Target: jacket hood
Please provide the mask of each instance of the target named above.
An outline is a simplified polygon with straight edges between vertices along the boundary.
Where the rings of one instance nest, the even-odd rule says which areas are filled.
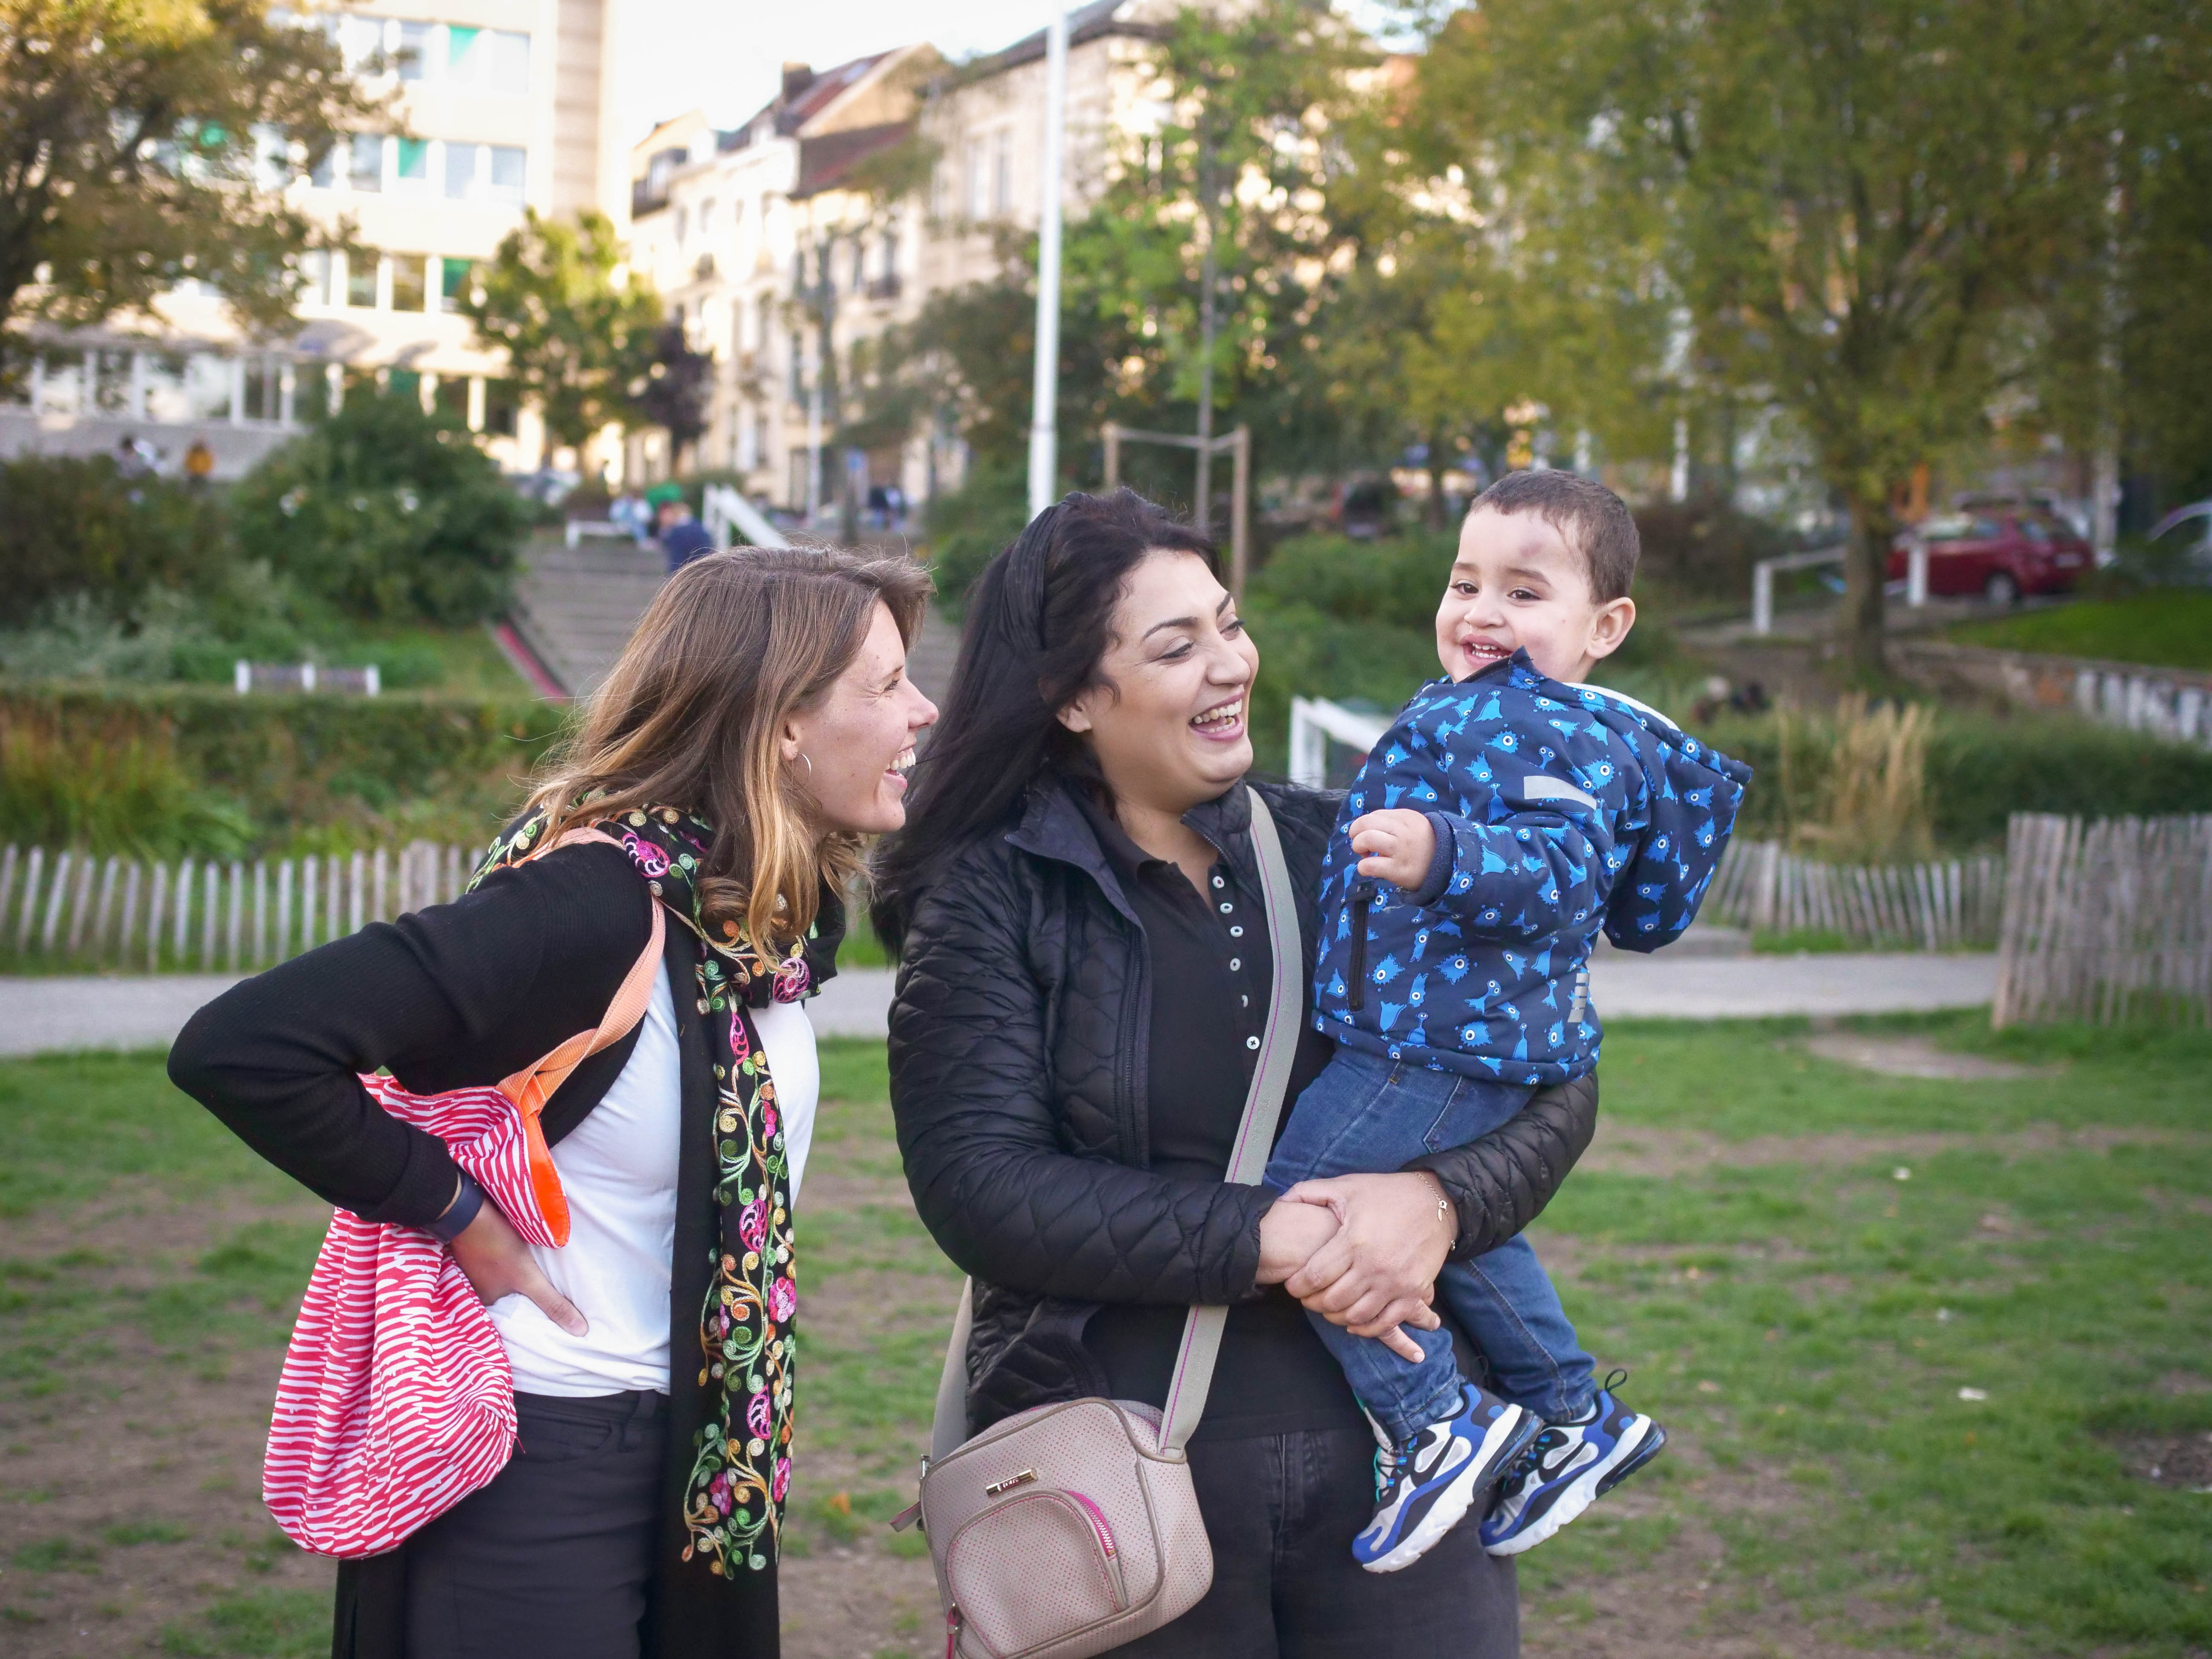
[[[1689,925],[1727,844],[1752,769],[1686,733],[1668,718],[1624,693],[1588,684],[1572,688],[1592,716],[1624,740],[1643,765],[1650,818],[1633,878],[1617,884],[1607,903],[1604,930],[1617,945],[1648,951],[1676,937]],[[1655,861],[1673,866],[1674,881],[1662,883],[1648,866]]]

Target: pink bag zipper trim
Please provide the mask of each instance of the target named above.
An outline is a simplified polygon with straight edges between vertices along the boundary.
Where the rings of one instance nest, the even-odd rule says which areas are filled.
[[[1065,1495],[1079,1506],[1090,1519],[1103,1553],[1110,1559],[1117,1554],[1111,1528],[1102,1510],[1091,1500],[1079,1492],[1066,1492]]]

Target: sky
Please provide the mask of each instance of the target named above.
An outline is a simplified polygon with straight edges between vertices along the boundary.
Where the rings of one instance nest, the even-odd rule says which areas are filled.
[[[784,61],[805,62],[818,70],[896,46],[927,40],[953,59],[1002,47],[1045,26],[1051,15],[1051,0],[617,0],[617,112],[625,144],[641,139],[658,121],[699,107],[717,126],[733,126],[775,95]],[[1351,0],[1350,11],[1379,23],[1389,0]]]
[[[1050,15],[1049,0],[617,0],[617,112],[625,143],[641,139],[656,121],[698,107],[720,126],[732,125],[774,96],[784,61],[805,62],[820,70],[888,48],[926,39],[952,58],[1000,48],[1044,26]]]

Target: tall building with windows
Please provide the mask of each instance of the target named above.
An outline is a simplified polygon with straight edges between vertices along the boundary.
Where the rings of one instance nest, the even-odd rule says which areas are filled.
[[[0,411],[0,453],[112,452],[128,438],[152,447],[173,471],[196,442],[212,453],[216,477],[237,476],[362,375],[410,390],[464,418],[507,468],[531,469],[546,459],[538,424],[501,379],[501,362],[477,349],[455,305],[472,262],[487,258],[530,208],[556,216],[595,208],[626,225],[629,204],[629,155],[614,127],[612,0],[392,0],[300,17],[299,26],[329,30],[352,65],[386,64],[374,83],[395,91],[392,131],[349,134],[311,176],[286,179],[274,150],[265,187],[285,189],[313,217],[332,225],[351,219],[361,253],[303,255],[307,286],[295,333],[273,341],[243,337],[220,301],[190,283],[163,298],[156,318],[118,317],[100,330],[38,337],[30,374]]]

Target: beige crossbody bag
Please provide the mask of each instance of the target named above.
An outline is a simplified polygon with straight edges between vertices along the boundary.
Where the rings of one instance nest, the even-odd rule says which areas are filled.
[[[947,1626],[947,1659],[1085,1659],[1164,1626],[1194,1606],[1212,1583],[1212,1559],[1184,1449],[1204,1413],[1228,1309],[1194,1305],[1187,1319],[1164,1413],[1143,1404],[1095,1397],[1041,1407],[1010,1417],[964,1443],[967,1349],[971,1325],[972,1284],[963,1290],[938,1394],[930,1450],[923,1463],[919,1504],[892,1524],[924,1522]],[[1289,876],[1273,821],[1258,793],[1248,790],[1273,968],[1268,1018],[1225,1181],[1247,1186],[1260,1182],[1280,1118],[1303,1014],[1303,952]]]

